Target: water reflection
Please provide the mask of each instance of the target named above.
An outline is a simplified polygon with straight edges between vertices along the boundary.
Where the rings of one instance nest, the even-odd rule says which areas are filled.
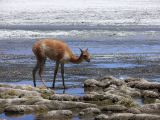
[[[71,88],[67,89],[60,89],[56,90],[56,93],[59,94],[69,94],[79,96],[83,96],[84,94],[84,88]]]

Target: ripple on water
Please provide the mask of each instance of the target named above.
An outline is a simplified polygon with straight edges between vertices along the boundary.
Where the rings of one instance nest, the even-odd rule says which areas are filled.
[[[94,64],[96,68],[128,68],[141,67],[145,65],[138,64],[124,63],[97,63],[99,64]]]

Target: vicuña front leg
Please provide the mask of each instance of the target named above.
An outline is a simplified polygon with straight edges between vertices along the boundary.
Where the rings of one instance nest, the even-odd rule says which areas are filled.
[[[64,64],[62,62],[61,67],[61,72],[63,84],[64,89],[65,89],[65,85],[64,78]]]
[[[58,70],[59,66],[59,62],[56,62],[55,70],[54,71],[54,75],[52,87],[54,88],[55,87],[55,83],[56,77]]]

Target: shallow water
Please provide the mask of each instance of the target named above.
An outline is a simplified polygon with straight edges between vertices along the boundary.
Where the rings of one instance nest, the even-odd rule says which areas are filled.
[[[134,98],[136,104],[140,105],[140,106],[144,104],[144,102],[142,98]]]
[[[1,113],[3,114],[0,114],[0,118],[6,120],[35,120],[35,115],[34,114],[20,115],[15,114],[11,115],[6,115],[5,113]]]
[[[102,64],[95,64],[95,67],[102,68],[131,68],[144,66],[145,65],[134,64],[120,63],[105,63],[107,64],[104,63]]]
[[[70,89],[62,90],[63,89],[56,90],[54,91],[58,94],[64,94],[62,93],[69,94],[79,96],[83,96],[84,94],[84,89],[82,88],[68,88]]]
[[[0,114],[0,119],[9,120],[41,120],[43,119],[36,116],[33,114],[17,115],[18,114],[6,115],[5,113],[1,113],[3,114]],[[72,120],[80,120],[80,118],[75,116],[75,117],[72,118]]]
[[[17,115],[18,114],[6,115],[5,113],[1,113],[3,114],[0,114],[0,119],[9,120],[42,120],[44,119],[40,118],[33,114]],[[73,117],[72,120],[80,120],[80,118],[78,117]]]

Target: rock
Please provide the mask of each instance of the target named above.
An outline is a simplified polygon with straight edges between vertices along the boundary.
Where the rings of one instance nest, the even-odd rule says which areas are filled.
[[[79,114],[80,116],[84,116],[93,115],[91,116],[96,115],[100,114],[101,110],[100,112],[100,109],[91,107],[89,108],[83,109]]]
[[[35,91],[48,90],[46,91],[50,90],[45,88],[46,87],[34,87],[30,85],[23,85],[9,84],[4,84],[0,83],[0,87],[8,88],[17,89],[25,90],[30,91]],[[52,91],[53,91],[53,90],[52,89]]]
[[[123,112],[127,110],[127,108],[125,106],[121,105],[109,105],[107,106],[106,106],[101,109],[102,111],[106,111],[119,112]]]
[[[44,105],[11,105],[7,106],[4,110],[5,112],[14,113],[30,113],[40,111],[46,111],[49,109]]]
[[[160,113],[160,103],[156,103],[152,104],[149,104],[143,105],[140,109],[141,112],[144,113]]]
[[[0,105],[1,107],[4,106],[10,105],[15,104],[13,105],[18,105],[22,103],[25,103],[27,100],[27,98],[15,98],[13,99],[0,99]]]
[[[13,96],[20,97],[39,97],[42,95],[36,91],[30,91],[26,90],[16,89],[10,88],[0,87],[0,98],[12,98]]]
[[[119,95],[114,94],[107,92],[105,92],[104,97],[104,99],[109,99],[113,101],[113,103],[120,101],[123,97]]]
[[[122,86],[120,85],[124,84],[124,82],[117,79],[111,76],[107,76],[102,78],[101,78],[97,80],[93,79],[89,79],[85,81],[84,80],[84,85],[85,91],[103,91],[103,89],[107,88],[111,85]],[[93,89],[88,89],[91,88]]]
[[[112,87],[114,88],[109,90],[108,88],[108,91],[105,92],[106,95],[111,95],[109,94],[115,95],[121,99],[123,97],[127,98],[131,98],[131,94],[132,95],[131,93],[132,93],[135,94],[133,93],[138,94],[139,94],[141,93],[135,93],[138,91],[134,91],[134,93],[133,90],[131,91],[130,88],[126,87],[128,86],[124,87],[124,85],[121,86],[123,87],[115,87],[117,88]],[[109,88],[112,86],[114,85],[109,85],[111,86]],[[136,95],[138,96],[140,95]]]
[[[45,119],[51,120],[54,119],[52,120],[56,119],[57,120],[58,119],[63,120],[67,120],[72,118],[72,111],[68,110],[52,110],[54,111],[50,111],[42,115],[41,115],[37,117],[45,120],[47,120]]]
[[[160,120],[160,116],[159,115],[145,114],[136,114],[135,119],[138,120]]]
[[[104,114],[101,114],[97,116],[96,115],[95,120],[109,120],[109,116]]]
[[[112,115],[111,115],[108,120],[129,120],[133,118],[134,114],[130,113],[117,113]]]
[[[53,100],[66,101],[79,101],[80,97],[78,96],[71,95],[65,94],[52,94],[54,95],[50,96],[50,98],[48,99]]]
[[[122,92],[125,94],[130,95],[132,97],[140,97],[141,95],[141,94],[140,90],[136,89],[137,88],[132,88],[128,87],[125,85],[123,85],[120,90]]]
[[[89,87],[92,86],[91,89],[92,90],[96,92],[96,94],[91,94],[91,91],[90,93],[85,95],[86,96],[81,97],[81,100],[88,101],[109,101],[109,100],[113,102],[111,103],[117,103],[130,107],[135,106],[134,101],[133,102],[132,97],[137,97],[141,96],[141,92],[138,90],[137,89],[128,87],[124,81],[116,79],[116,78],[110,76],[106,76],[106,77],[101,78],[97,80],[94,80],[90,79],[85,81],[85,87]],[[94,85],[94,89],[93,87]],[[98,87],[98,91],[97,89]]]
[[[9,88],[11,86],[7,84],[0,83],[0,87],[4,87]]]
[[[97,101],[104,100],[105,99],[105,95],[96,93],[97,94],[86,94],[80,98],[81,100],[88,101]]]
[[[109,99],[113,101],[113,103],[115,103],[129,107],[135,106],[134,102],[131,96],[120,92],[118,91],[107,91],[109,92],[105,92],[105,98]]]
[[[146,97],[143,99],[143,103],[146,104],[150,104],[155,103],[155,100],[157,99],[153,98]]]
[[[160,84],[155,82],[141,82],[137,81],[139,82],[136,81],[135,82],[131,82],[127,83],[128,86],[133,88],[137,88],[143,90],[156,89],[159,91],[160,91]]]
[[[123,81],[127,83],[134,82],[149,82],[147,80],[140,78],[128,78]]]
[[[87,101],[98,101],[109,100],[113,101],[113,103],[117,102],[123,98],[120,96],[108,93],[102,94],[97,93],[95,94],[86,94],[82,97],[81,98],[82,100]]]
[[[82,109],[90,107],[96,107],[96,105],[94,104],[86,103],[82,102],[68,101],[64,101],[50,100],[45,100],[35,103],[37,105],[45,105],[48,109],[53,110],[57,110],[72,109],[77,108]]]
[[[140,114],[142,112],[138,109],[140,108],[132,108],[134,107],[130,108],[125,112],[127,112],[135,114]]]
[[[1,107],[5,107],[11,105],[33,105],[37,102],[43,101],[43,99],[42,98],[38,98],[37,96],[37,98],[33,97],[34,98],[21,98],[7,99],[0,99],[0,105]]]
[[[80,98],[81,100],[88,101],[98,101],[96,102],[101,101],[101,102],[106,101],[111,101],[108,103],[116,103],[127,106],[127,107],[131,107],[136,105],[135,104],[132,98],[130,97],[132,96],[128,96],[124,95],[125,96],[119,95],[114,94],[116,93],[110,93],[106,92],[101,94],[97,93],[91,94],[86,94]]]
[[[41,89],[40,89],[37,91],[41,94],[41,98],[42,97],[45,99],[50,99],[51,96],[54,95],[54,91],[50,89],[46,89],[45,87],[45,89],[43,88]]]
[[[148,90],[144,90],[142,93],[142,96],[145,97],[154,98],[158,98],[159,96],[160,95],[156,92]]]
[[[0,86],[0,98],[6,99],[9,98],[25,98],[23,97],[28,98],[29,96],[29,98],[33,97],[31,98],[35,97],[38,98],[42,98],[42,97],[46,99],[49,99],[50,96],[54,94],[54,91],[50,89],[42,88],[41,87],[37,88],[33,87],[29,85],[21,85],[23,86],[15,85],[8,85],[0,84],[1,88]]]
[[[102,84],[103,85],[106,87],[112,84],[116,85],[117,86],[121,86],[124,82],[120,80],[119,80],[116,78],[112,76],[106,76],[101,78],[97,81],[100,81]]]
[[[160,99],[156,99],[155,102],[156,103],[160,103]]]
[[[40,98],[36,97],[38,98],[32,97],[34,98],[30,97],[32,98],[26,98],[28,99],[24,102],[19,104],[29,105],[33,105],[38,102],[43,101],[43,98]]]
[[[84,87],[94,87],[99,85],[99,82],[97,80],[93,79],[88,79],[84,81]]]
[[[160,116],[156,115],[146,114],[139,114],[125,113],[117,113],[115,114],[114,114],[110,116],[108,116],[104,114],[99,115],[94,119],[97,120],[159,120],[160,118]]]
[[[45,115],[41,114],[43,119],[68,119],[73,116],[71,110],[76,110],[80,111],[79,115],[85,119],[89,116],[89,117],[93,118],[95,115],[100,114],[94,119],[101,120],[124,120],[133,119],[140,120],[153,119],[157,119],[160,117],[157,115],[150,115],[150,113],[160,113],[160,103],[154,103],[155,101],[158,102],[160,96],[158,91],[159,89],[159,84],[155,83],[148,82],[143,79],[130,79],[123,81],[117,79],[113,77],[107,76],[97,80],[93,79],[89,79],[85,81],[84,86],[91,89],[88,93],[83,96],[77,96],[65,94],[54,94],[54,90],[42,88],[35,88],[31,86],[26,86],[8,85],[0,84],[0,101],[1,111],[9,112],[24,113],[29,113],[45,111]],[[149,99],[153,100],[152,104],[148,104],[138,107],[134,101],[134,97],[144,97],[144,102]],[[96,105],[106,105],[99,110]],[[109,115],[101,114],[101,110],[105,113],[114,113]],[[92,103],[86,103],[90,101]],[[95,103],[97,104],[90,104]],[[141,114],[146,113],[148,114]]]
[[[101,86],[102,88],[101,83],[94,79],[88,79],[84,81],[84,89],[85,93],[89,93],[95,91],[102,91],[103,89],[102,90]]]
[[[139,114],[125,113],[116,113],[118,114],[114,114],[110,116],[108,120],[159,120],[160,118],[160,116],[156,115],[146,114]]]
[[[117,102],[117,104],[123,105],[127,107],[133,107],[137,106],[137,105],[131,97],[123,97],[122,99]]]
[[[115,85],[111,85],[103,90],[105,91],[103,92],[114,91],[120,89]]]

